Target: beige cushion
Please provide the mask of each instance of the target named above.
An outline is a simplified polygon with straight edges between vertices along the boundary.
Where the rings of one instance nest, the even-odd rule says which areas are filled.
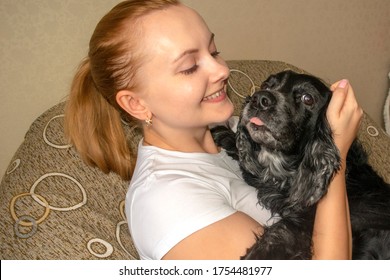
[[[1,203],[1,217],[0,221],[1,237],[1,259],[133,259],[139,258],[132,244],[123,210],[125,194],[128,184],[114,174],[107,175],[82,163],[74,149],[66,145],[63,135],[63,116],[64,102],[47,111],[34,122],[25,136],[25,140],[16,153],[3,179],[0,191]]]
[[[0,259],[138,259],[137,254],[131,240],[123,209],[128,182],[123,181],[115,174],[105,175],[97,169],[85,165],[73,148],[66,145],[63,134],[63,115],[64,103],[60,103],[41,115],[31,126],[25,137],[24,141],[14,156],[0,186]],[[268,75],[287,69],[302,71],[295,67],[282,62],[268,61],[228,61],[232,71],[228,92],[235,105],[235,113],[239,114],[243,97],[257,88]],[[365,115],[359,135],[370,154],[370,160],[376,169],[390,181],[390,140],[379,127],[372,122],[369,117]],[[130,146],[135,149],[141,136],[140,131],[124,125]]]

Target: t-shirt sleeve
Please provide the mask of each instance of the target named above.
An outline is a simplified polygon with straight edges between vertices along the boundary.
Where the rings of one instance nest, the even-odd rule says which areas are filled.
[[[136,247],[142,259],[161,259],[169,250],[186,237],[199,230],[236,212],[237,210],[230,206],[230,200],[229,193],[222,185],[218,185],[218,182],[205,182],[198,178],[193,178],[185,176],[165,175],[152,175],[148,177],[148,183],[141,188],[134,187],[130,188],[126,200],[126,212],[129,222],[130,231]]]

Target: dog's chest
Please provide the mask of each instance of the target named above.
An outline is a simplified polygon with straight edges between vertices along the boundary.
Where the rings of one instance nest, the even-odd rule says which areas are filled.
[[[278,151],[270,151],[266,149],[261,149],[258,155],[258,161],[263,168],[263,175],[267,181],[270,181],[274,183],[280,183],[287,180],[294,175],[291,169],[291,163],[288,158],[287,158]]]

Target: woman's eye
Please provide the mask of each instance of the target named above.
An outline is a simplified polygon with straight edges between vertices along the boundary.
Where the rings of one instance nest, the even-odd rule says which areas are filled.
[[[309,94],[304,94],[301,96],[301,100],[305,105],[309,105],[310,106],[314,104],[314,100],[312,96]]]
[[[194,64],[191,68],[181,71],[182,74],[187,75],[193,74],[198,69],[198,65]],[[213,52],[209,54],[211,55],[211,56],[215,58],[218,56],[219,56],[220,52],[216,51]]]
[[[215,51],[211,53],[211,56],[216,57],[220,55],[220,52],[219,51]]]
[[[182,74],[187,75],[193,74],[198,69],[198,65],[194,64],[196,65],[193,65],[192,67],[181,72]]]

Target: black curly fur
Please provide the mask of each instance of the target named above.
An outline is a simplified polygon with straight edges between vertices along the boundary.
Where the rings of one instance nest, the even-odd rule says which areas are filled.
[[[268,78],[261,86],[261,90],[245,100],[236,133],[225,127],[220,126],[212,129],[213,136],[217,144],[225,149],[230,156],[239,161],[245,182],[257,188],[259,202],[271,211],[273,215],[279,215],[281,220],[266,228],[262,236],[258,236],[255,244],[242,259],[310,259],[312,255],[312,235],[316,204],[321,197],[326,194],[329,183],[340,167],[340,158],[338,150],[333,141],[332,132],[326,118],[326,111],[332,92],[318,79],[309,75],[300,74],[290,71],[284,71]],[[355,139],[347,158],[347,187],[353,234],[353,259],[390,259],[390,186],[368,165],[366,153]]]

